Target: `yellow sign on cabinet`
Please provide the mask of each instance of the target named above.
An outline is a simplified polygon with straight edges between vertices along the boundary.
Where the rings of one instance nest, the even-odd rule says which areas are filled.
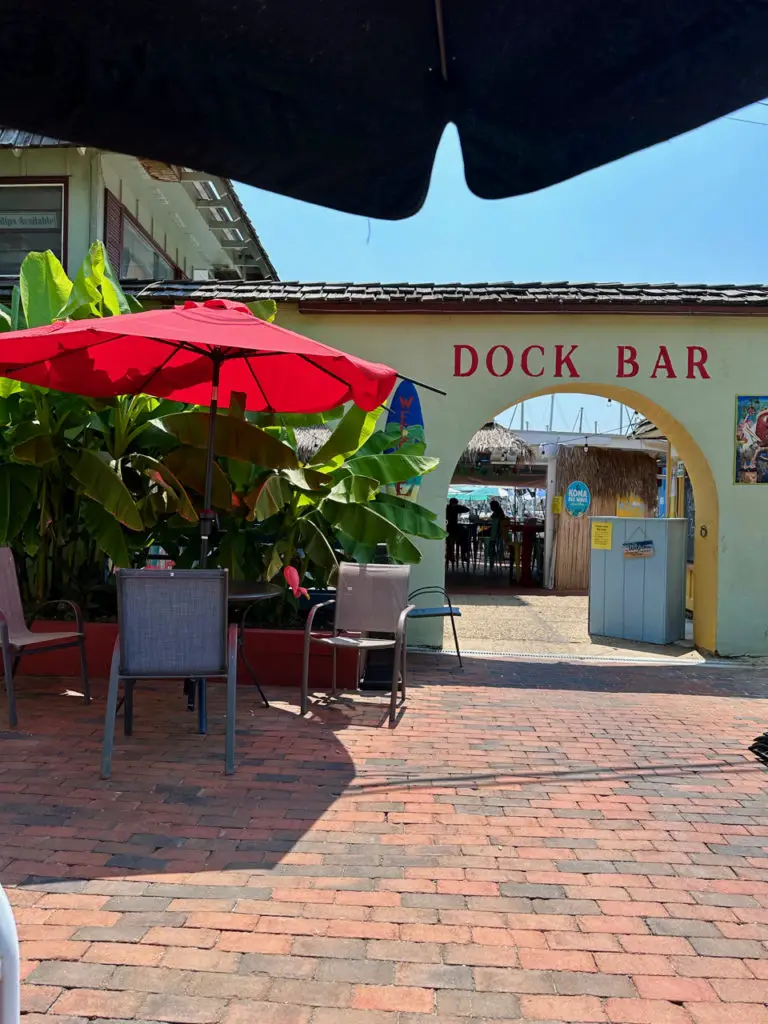
[[[561,514],[562,512],[563,500],[562,495],[554,495],[552,498],[552,504],[551,506],[553,514]]]
[[[595,550],[611,550],[612,544],[612,524],[604,522],[592,522],[591,527],[591,547]]]

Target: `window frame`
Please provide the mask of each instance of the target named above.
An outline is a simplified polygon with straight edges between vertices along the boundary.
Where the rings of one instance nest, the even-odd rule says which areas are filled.
[[[114,244],[119,245],[120,255],[120,265],[114,268],[119,278],[122,261],[122,253],[124,237],[124,225],[127,220],[132,227],[172,269],[173,273],[172,280],[186,280],[187,278],[183,271],[176,262],[157,242],[120,200],[109,189],[105,188],[104,229],[104,240],[108,253]],[[109,236],[109,208],[111,203],[115,204],[120,220],[118,239]]]
[[[43,186],[60,186],[62,195],[61,244],[61,253],[60,260],[66,272],[69,273],[68,263],[69,251],[69,176],[29,176],[21,175],[19,176],[0,176],[0,189],[4,186],[13,187],[28,186],[32,187]],[[18,275],[4,275],[0,274],[0,278],[14,277]]]

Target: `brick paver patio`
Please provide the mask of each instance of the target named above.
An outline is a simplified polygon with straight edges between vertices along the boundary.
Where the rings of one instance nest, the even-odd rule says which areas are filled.
[[[646,1024],[768,1024],[768,774],[745,749],[768,725],[768,684],[757,669],[577,666],[473,660],[462,675],[453,659],[413,658],[415,685],[396,731],[389,730],[378,698],[319,708],[304,722],[285,701],[265,711],[248,688],[241,690],[238,771],[233,779],[222,776],[222,693],[215,688],[210,700],[211,736],[199,738],[176,685],[137,692],[135,737],[118,737],[111,782],[97,780],[104,688],[88,710],[53,681],[28,680],[19,684],[21,733],[0,732],[0,876],[15,907],[25,955],[24,1024],[82,1024],[86,1021],[197,1024],[493,1024],[518,1021]]]

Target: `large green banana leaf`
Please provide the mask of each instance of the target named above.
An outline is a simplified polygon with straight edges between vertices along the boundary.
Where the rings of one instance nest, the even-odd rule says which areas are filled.
[[[376,511],[372,505],[352,504],[345,504],[326,499],[321,506],[322,513],[334,526],[367,547],[374,547],[378,544],[386,544],[391,555],[397,561],[408,563],[417,563],[421,561],[421,552],[398,527]]]
[[[131,561],[124,533],[118,521],[105,508],[93,501],[87,500],[83,502],[81,511],[84,524],[90,534],[101,549],[113,563],[116,567],[130,567]]]
[[[430,540],[443,540],[447,534],[431,517],[432,513],[413,502],[404,502],[402,506],[387,501],[388,495],[379,495],[373,503],[374,510],[397,526],[404,533]]]
[[[310,562],[329,570],[334,570],[338,564],[336,555],[328,539],[322,520],[316,513],[311,513],[299,519],[299,536],[304,553]]]
[[[374,432],[376,423],[381,413],[381,408],[368,413],[352,404],[328,439],[312,457],[310,465],[315,468],[326,467],[330,470],[342,464],[344,459],[355,453],[368,439]]]
[[[398,453],[376,455],[348,459],[344,466],[352,473],[375,478],[382,485],[400,483],[417,476],[422,476],[436,468],[439,463],[439,459],[420,456],[402,455]]]
[[[207,453],[201,449],[182,445],[164,456],[163,463],[184,486],[190,488],[200,495],[204,497]],[[232,492],[228,479],[218,464],[214,461],[212,484],[212,503],[217,508],[231,511],[233,502]]]
[[[23,441],[13,446],[11,450],[14,458],[19,461],[38,466],[54,462],[59,456],[51,435],[41,429]]]
[[[198,522],[198,516],[182,484],[167,465],[149,456],[138,454],[131,457],[131,463],[135,468],[144,473],[155,483],[171,493],[176,500],[176,512],[189,522]]]
[[[277,303],[273,300],[257,300],[246,304],[253,314],[260,319],[270,323],[274,321],[277,313]]]
[[[100,505],[120,522],[131,530],[138,531],[143,530],[143,522],[139,508],[125,485],[101,454],[88,449],[82,449],[73,467],[73,476],[81,485],[84,493]]]
[[[290,504],[293,497],[293,489],[289,481],[277,473],[270,473],[245,496],[245,502],[252,511],[249,517],[261,522],[282,511],[286,505]]]
[[[72,290],[72,284],[59,259],[48,249],[46,252],[30,252],[21,263],[19,285],[21,302],[27,326],[31,328],[49,324],[55,319],[67,302]]]
[[[354,503],[367,503],[372,501],[380,487],[377,479],[355,474],[345,474],[335,484],[327,496],[331,499],[339,502]]]
[[[6,463],[0,465],[0,545],[6,545],[18,536],[22,530],[37,498],[36,490],[37,472],[26,467]]]
[[[216,422],[215,454],[272,469],[298,469],[300,465],[294,450],[255,425],[235,417],[219,415]],[[209,413],[201,412],[176,413],[163,417],[162,423],[182,444],[200,449],[207,449],[208,439]]]
[[[55,319],[81,319],[119,315],[132,312],[132,307],[122,289],[110,263],[103,242],[95,241],[91,246],[77,273],[69,295],[54,314]]]

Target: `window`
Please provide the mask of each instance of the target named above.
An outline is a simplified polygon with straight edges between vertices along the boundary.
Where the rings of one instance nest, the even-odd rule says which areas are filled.
[[[123,221],[120,275],[122,279],[161,280],[169,280],[175,278],[175,267],[162,253],[160,249],[128,218],[124,217]]]
[[[122,280],[166,280],[183,278],[182,272],[129,213],[120,201],[109,190],[105,190],[104,241],[110,261]]]
[[[50,249],[60,260],[64,261],[64,183],[15,184],[0,183],[0,275],[18,275],[21,262],[30,251],[44,251]]]

